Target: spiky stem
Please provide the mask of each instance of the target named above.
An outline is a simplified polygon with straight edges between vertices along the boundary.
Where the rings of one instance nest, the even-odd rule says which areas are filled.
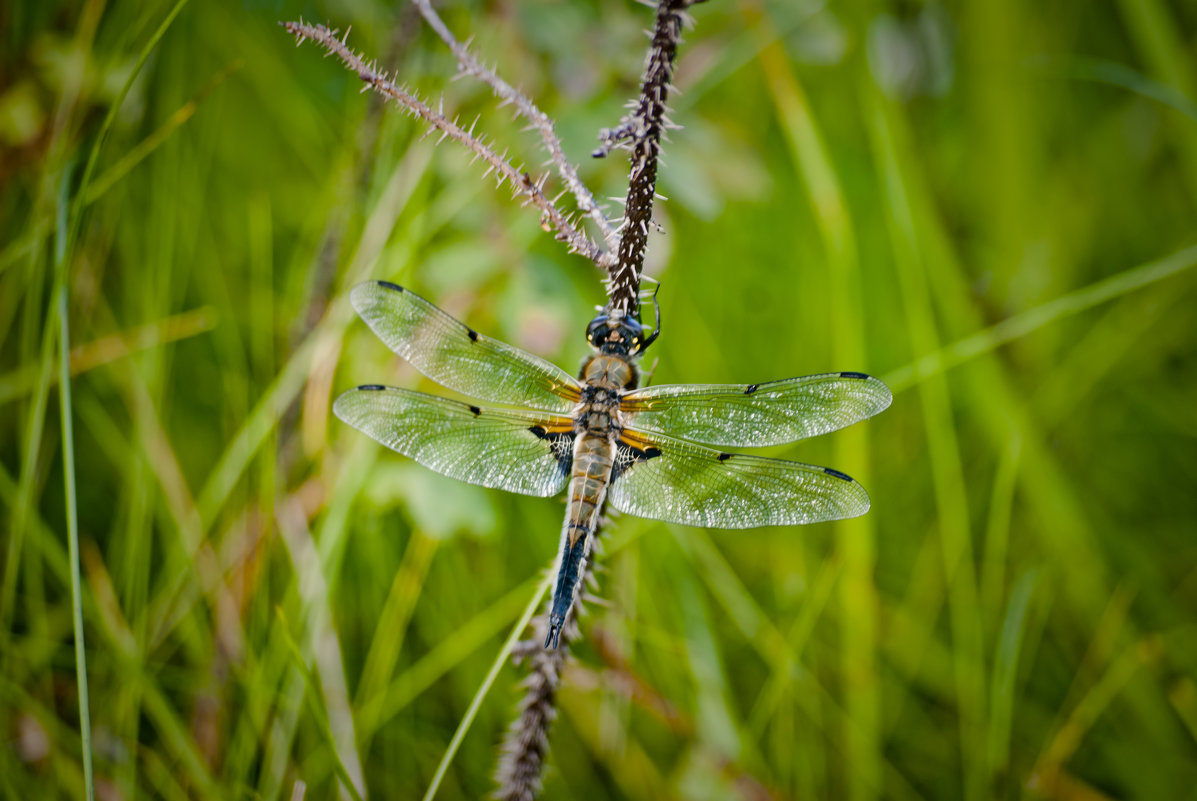
[[[667,99],[686,10],[695,0],[660,0],[638,101],[632,114],[624,118],[616,128],[602,131],[601,146],[595,155],[604,155],[615,147],[629,147],[631,151],[631,167],[624,216],[615,263],[608,276],[609,313],[631,316],[638,314],[638,297],[655,193],[661,140],[666,130],[673,127],[667,118]]]
[[[548,739],[556,714],[556,696],[562,674],[570,654],[570,644],[581,636],[577,620],[596,585],[592,570],[594,553],[599,543],[597,538],[606,520],[599,520],[591,537],[592,545],[582,564],[577,597],[567,614],[557,648],[547,648],[543,645],[549,626],[548,611],[533,622],[531,638],[523,641],[512,653],[515,660],[529,659],[529,673],[522,683],[525,691],[518,708],[518,715],[507,730],[495,776],[498,785],[494,796],[501,801],[532,801],[538,797],[541,787],[545,761],[548,753]]]
[[[589,189],[581,181],[574,166],[566,156],[552,120],[525,95],[502,79],[496,71],[481,64],[465,45],[459,43],[432,7],[429,0],[413,0],[414,4],[429,25],[447,45],[457,60],[460,73],[486,83],[503,103],[513,105],[519,115],[527,119],[540,135],[544,146],[567,188],[574,196],[579,210],[595,223],[601,232],[609,250],[613,250],[617,244],[618,237],[614,227],[598,205]],[[601,267],[608,268],[613,257],[609,251],[599,263]]]
[[[570,252],[579,253],[601,267],[609,261],[605,251],[561,213],[543,191],[546,175],[534,180],[527,172],[512,165],[503,154],[498,153],[476,133],[474,123],[466,128],[445,116],[442,108],[434,109],[416,96],[414,92],[396,84],[372,62],[368,62],[347,46],[347,33],[338,39],[338,32],[321,25],[312,25],[300,21],[283,23],[286,30],[297,37],[298,44],[308,39],[318,43],[356,73],[366,86],[396,101],[406,111],[442,133],[442,139],[449,136],[488,164],[487,175],[494,173],[500,186],[505,181],[512,185],[514,193],[538,209],[546,225],[556,232],[556,238],[568,245]]]

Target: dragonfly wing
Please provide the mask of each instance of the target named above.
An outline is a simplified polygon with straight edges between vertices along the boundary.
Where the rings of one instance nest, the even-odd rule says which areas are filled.
[[[512,410],[482,408],[453,400],[402,389],[368,385],[344,392],[335,402],[334,411],[337,417],[384,445],[437,472],[468,483],[541,497],[553,495],[565,487],[572,461],[573,421],[567,417]]]
[[[849,518],[864,514],[869,509],[869,498],[862,486],[849,476],[832,469],[783,460],[723,452],[679,440],[625,429],[618,445],[614,477],[607,496],[612,508],[629,514],[678,524],[729,529],[809,523]]]
[[[786,443],[836,430],[877,414],[889,406],[892,398],[889,388],[880,380],[862,373],[837,372],[748,385],[694,385],[656,386],[630,392],[621,399],[624,424],[643,430],[727,447],[756,447]]]
[[[383,280],[361,283],[353,289],[350,296],[353,307],[374,332],[396,353],[438,384],[463,394],[497,403],[563,413],[570,412],[581,394],[577,381],[556,365],[512,346],[480,334],[409,290]]]

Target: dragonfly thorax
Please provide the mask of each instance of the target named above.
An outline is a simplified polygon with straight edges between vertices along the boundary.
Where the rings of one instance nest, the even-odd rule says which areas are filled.
[[[589,357],[584,361],[579,377],[582,384],[582,398],[584,402],[596,402],[608,404],[618,404],[618,392],[634,389],[638,381],[638,370],[627,356],[600,352]]]

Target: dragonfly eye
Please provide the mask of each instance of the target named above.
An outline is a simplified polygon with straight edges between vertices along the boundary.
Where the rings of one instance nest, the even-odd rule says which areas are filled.
[[[588,324],[586,335],[587,341],[593,346],[597,348],[601,346],[607,339],[610,331],[609,319],[605,313],[597,317]]]
[[[621,326],[626,349],[629,355],[636,355],[648,345],[651,340],[645,340],[644,335],[644,327],[637,319],[627,319],[622,322]]]

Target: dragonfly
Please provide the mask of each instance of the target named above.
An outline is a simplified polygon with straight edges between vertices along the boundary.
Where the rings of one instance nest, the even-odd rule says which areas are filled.
[[[637,361],[660,333],[660,313],[650,333],[637,317],[604,309],[587,325],[586,338],[592,349],[576,378],[551,362],[480,333],[404,287],[382,280],[356,285],[349,297],[358,315],[389,348],[438,385],[490,405],[484,406],[408,389],[368,384],[340,394],[333,407],[338,418],[389,448],[438,473],[473,484],[547,498],[568,489],[545,647],[555,649],[575,596],[599,515],[606,508],[667,523],[726,529],[802,524],[856,517],[870,509],[869,495],[857,481],[836,469],[722,450],[777,445],[832,432],[887,409],[893,396],[884,382],[861,372],[835,372],[753,384],[661,385],[640,388]]]

